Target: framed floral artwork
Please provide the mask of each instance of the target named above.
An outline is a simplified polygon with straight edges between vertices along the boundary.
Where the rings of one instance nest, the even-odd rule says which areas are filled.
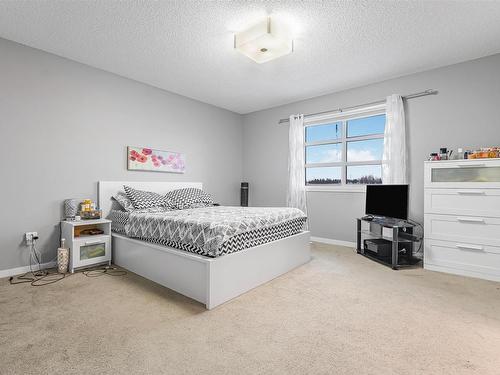
[[[181,173],[185,173],[185,155],[181,153],[169,151],[159,150],[149,148],[141,147],[128,146],[127,151],[127,170],[153,171],[158,172]]]

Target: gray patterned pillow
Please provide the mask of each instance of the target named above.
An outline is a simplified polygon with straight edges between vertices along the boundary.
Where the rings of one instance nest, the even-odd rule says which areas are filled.
[[[211,195],[207,193],[200,189],[194,188],[186,188],[182,189],[178,189],[169,192],[164,196],[169,199],[174,207],[178,209],[196,208],[205,206],[209,206],[213,205],[214,201]]]
[[[124,192],[119,192],[114,196],[112,197],[122,208],[125,211],[130,212],[134,210],[134,206],[130,200]]]
[[[130,200],[132,204],[135,209],[144,209],[152,207],[171,207],[170,200],[166,197],[157,193],[146,191],[137,190],[132,188],[128,186],[124,186],[125,192],[127,196]]]

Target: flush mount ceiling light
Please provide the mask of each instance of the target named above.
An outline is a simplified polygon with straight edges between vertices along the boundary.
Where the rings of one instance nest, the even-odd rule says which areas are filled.
[[[236,34],[234,38],[234,48],[257,63],[262,63],[270,61],[293,52],[293,42],[285,25],[274,22],[269,17],[251,27]]]

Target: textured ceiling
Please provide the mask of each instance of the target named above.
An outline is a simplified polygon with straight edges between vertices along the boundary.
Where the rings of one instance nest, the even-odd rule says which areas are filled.
[[[246,113],[369,83],[500,52],[500,2],[454,1],[188,1],[0,1],[0,37],[18,42],[186,96],[240,113]],[[295,52],[280,59],[259,65],[233,50],[233,32],[267,14],[291,23],[295,31]]]

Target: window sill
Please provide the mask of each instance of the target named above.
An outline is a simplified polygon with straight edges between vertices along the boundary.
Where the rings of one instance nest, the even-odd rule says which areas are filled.
[[[352,193],[365,193],[366,191],[366,185],[358,186],[347,186],[343,185],[345,186],[306,186],[306,192],[331,192]]]

